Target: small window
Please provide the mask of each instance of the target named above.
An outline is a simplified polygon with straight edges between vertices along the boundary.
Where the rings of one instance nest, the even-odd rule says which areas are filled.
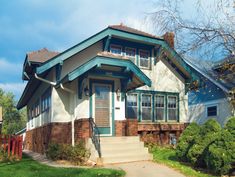
[[[142,120],[151,120],[152,114],[152,108],[151,99],[151,95],[147,95],[143,94],[142,97]]]
[[[140,50],[139,54],[140,62],[140,66],[144,68],[150,68],[150,61],[149,52],[144,50]]]
[[[126,103],[127,107],[127,118],[137,118],[137,94],[128,94],[127,97],[127,105]]]
[[[208,117],[213,116],[217,116],[217,106],[209,106],[211,107],[207,107],[207,115]]]
[[[35,116],[39,116],[40,114],[40,105],[38,100],[35,105]]]
[[[126,48],[125,49],[125,53],[128,58],[130,58],[133,63],[135,63],[136,54],[136,50],[134,48],[130,48],[128,47]]]
[[[176,121],[178,116],[177,107],[177,97],[173,96],[168,96],[168,120],[171,121]]]
[[[122,47],[117,45],[111,45],[110,47],[110,51],[111,53],[121,55],[122,51]]]
[[[156,120],[157,120],[161,121],[165,119],[165,97],[161,95],[157,95],[156,97],[155,106],[155,116]]]

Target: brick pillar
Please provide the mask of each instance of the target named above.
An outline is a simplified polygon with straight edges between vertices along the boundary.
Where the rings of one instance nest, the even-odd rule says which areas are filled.
[[[138,134],[138,120],[136,119],[127,119],[126,122],[126,135],[129,136],[137,136]]]

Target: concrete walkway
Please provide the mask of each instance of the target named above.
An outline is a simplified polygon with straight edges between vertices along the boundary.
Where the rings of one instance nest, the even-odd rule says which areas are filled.
[[[124,177],[185,177],[185,176],[178,172],[164,165],[159,164],[149,161],[138,161],[140,162],[123,163],[117,164],[113,164],[105,165],[104,168],[119,169],[117,170],[121,169],[125,171],[126,172],[126,176]],[[93,168],[90,166],[78,166],[63,164],[59,164],[53,161],[47,159],[45,155],[41,155],[41,154],[26,150],[24,150],[23,153],[29,156],[33,159],[43,164],[54,167],[73,168]]]
[[[88,166],[79,166],[64,164],[60,164],[54,161],[47,159],[46,156],[41,154],[26,150],[23,150],[23,153],[29,156],[34,160],[39,162],[39,163],[54,167],[69,168],[92,168]]]
[[[107,165],[105,166],[106,168],[121,169],[125,171],[126,172],[126,176],[124,177],[185,177],[185,176],[178,172],[164,165],[159,164],[149,161],[141,161],[137,162],[126,163]]]

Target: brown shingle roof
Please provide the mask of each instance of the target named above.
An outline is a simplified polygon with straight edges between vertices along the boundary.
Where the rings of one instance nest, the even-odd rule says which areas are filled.
[[[126,26],[121,23],[122,24],[116,25],[110,25],[109,28],[115,29],[117,30],[124,31],[126,32],[140,35],[149,37],[153,38],[162,39],[164,38],[160,37],[144,32],[130,27]]]
[[[27,54],[28,61],[42,63],[50,59],[59,54],[59,52],[51,51],[50,52],[47,48],[43,48],[43,49],[37,51],[33,51],[28,53]]]

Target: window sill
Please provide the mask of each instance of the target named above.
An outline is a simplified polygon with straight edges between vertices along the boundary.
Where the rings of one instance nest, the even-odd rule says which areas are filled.
[[[147,70],[152,70],[152,69],[147,67],[143,67],[139,66],[140,69]]]

